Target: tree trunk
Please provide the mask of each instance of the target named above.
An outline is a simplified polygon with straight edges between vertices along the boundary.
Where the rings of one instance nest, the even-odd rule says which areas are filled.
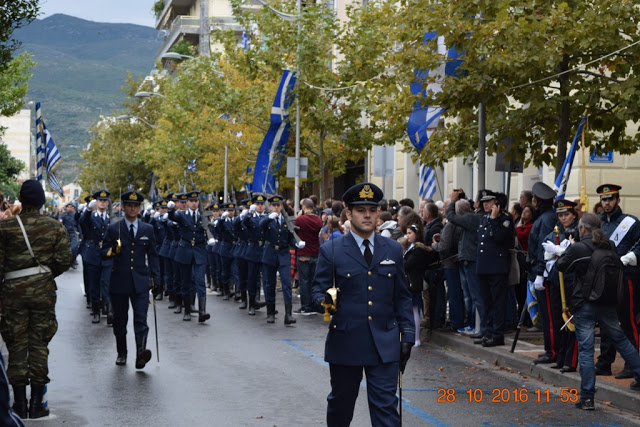
[[[559,117],[560,117],[558,130],[557,147],[557,155],[555,171],[556,179],[566,158],[567,144],[569,138],[571,127],[570,115],[571,109],[570,101],[568,99],[570,90],[569,85],[569,74],[567,73],[558,77],[561,99]],[[569,70],[569,56],[565,53],[559,68],[559,72],[563,72]]]

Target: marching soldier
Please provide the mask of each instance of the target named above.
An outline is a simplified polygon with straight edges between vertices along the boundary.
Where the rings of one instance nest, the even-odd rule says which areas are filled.
[[[175,239],[175,227],[172,220],[171,222],[168,218],[168,207],[166,212],[162,212],[158,219],[160,224],[164,227],[165,237],[158,253],[160,257],[160,261],[164,266],[164,281],[169,299],[168,309],[176,309],[176,289],[174,283],[174,264],[172,250],[173,243]],[[174,193],[169,192],[163,202],[168,205],[168,201],[174,201]]]
[[[206,311],[206,289],[204,280],[207,258],[205,246],[207,241],[202,219],[198,211],[200,191],[194,190],[182,195],[181,200],[186,196],[188,209],[184,211],[172,210],[173,204],[169,203],[169,218],[177,223],[179,227],[180,237],[175,257],[178,264],[182,286],[182,296],[185,313],[183,317],[183,321],[190,321],[193,302],[197,293],[198,301],[198,322],[204,322],[211,317]]]
[[[218,297],[222,295],[222,290],[220,278],[221,270],[220,245],[220,238],[218,229],[213,225],[220,217],[220,206],[216,201],[207,207],[211,212],[211,219],[209,223],[209,229],[213,237],[209,241],[207,246],[209,265],[209,271],[212,291],[216,292]]]
[[[154,283],[160,283],[160,271],[153,226],[137,219],[143,197],[140,193],[129,191],[121,196],[125,218],[109,226],[102,250],[102,255],[112,260],[112,271],[110,277],[110,292],[114,310],[113,331],[116,339],[117,351],[116,365],[125,365],[127,357],[127,345],[126,340],[129,305],[129,300],[133,309],[136,350],[136,369],[143,369],[151,357],[151,351],[146,348],[148,331],[147,318],[149,302],[149,291]],[[154,296],[163,290],[153,287]]]
[[[329,363],[331,380],[331,391],[327,399],[327,423],[329,427],[350,425],[353,416],[353,412],[364,370],[366,374],[368,402],[372,426],[399,426],[401,420],[397,410],[398,400],[396,396],[399,371],[404,372],[415,338],[411,296],[406,283],[401,245],[375,233],[380,201],[383,197],[382,191],[375,185],[368,183],[360,183],[348,189],[343,196],[352,227],[350,232],[341,237],[321,246],[313,287],[313,300],[317,306],[326,299],[327,291],[334,286],[340,290],[337,294],[336,309],[331,319],[325,346],[325,361]]]
[[[247,258],[248,240],[248,227],[243,223],[242,219],[248,215],[251,203],[251,199],[245,199],[240,202],[240,204],[242,211],[239,216],[235,218],[233,224],[235,235],[237,237],[236,244],[236,248],[234,251],[234,257],[236,260],[238,275],[238,287],[242,303],[238,309],[247,309],[248,304],[247,299],[248,261],[251,261]]]
[[[39,210],[45,202],[45,195],[41,184],[34,180],[27,180],[22,185],[19,195],[23,210],[19,215],[0,221],[0,297],[2,308],[2,318],[0,322],[0,331],[9,351],[8,379],[14,390],[14,410],[22,418],[39,418],[49,415],[49,410],[43,403],[44,386],[50,382],[48,375],[48,344],[58,329],[55,312],[56,286],[54,279],[70,268],[72,255],[68,236],[63,226],[58,221],[40,214]],[[31,398],[27,410],[26,387],[31,383]]]
[[[156,245],[156,249],[159,255],[162,248],[166,235],[165,225],[160,221],[163,214],[168,212],[167,204],[169,204],[165,199],[154,203],[155,212],[149,222],[153,226]],[[166,281],[164,257],[161,258],[163,259],[159,261],[160,275],[160,280],[154,284],[160,292],[156,292],[155,299],[159,301],[163,299],[163,293],[167,291],[167,285]]]
[[[291,263],[291,257],[288,246],[297,246],[292,231],[281,214],[283,198],[277,194],[268,199],[269,205],[272,212],[267,216],[262,218],[259,224],[262,230],[264,239],[264,248],[262,260],[263,278],[265,285],[265,298],[267,305],[267,323],[275,323],[275,304],[277,272],[280,276],[285,307],[284,325],[297,323],[292,314]]]
[[[221,273],[221,278],[224,300],[229,300],[231,296],[232,266],[234,261],[233,256],[233,240],[232,221],[235,211],[235,203],[226,203],[222,205],[223,212],[219,220],[214,223],[214,226],[218,232],[220,239]]]
[[[184,301],[184,297],[182,289],[182,279],[180,265],[176,257],[176,255],[181,238],[180,228],[179,224],[170,218],[169,213],[166,214],[170,225],[174,231],[174,237],[169,254],[173,262],[173,278],[175,293],[175,314],[181,314]],[[186,193],[175,193],[173,201],[175,205],[168,204],[169,209],[172,209],[172,205],[176,211],[185,211],[187,206],[187,197]]]
[[[79,244],[78,239],[79,231],[79,227],[76,218],[76,208],[72,203],[68,203],[65,207],[65,213],[60,215],[59,219],[64,226],[68,233],[72,250],[72,259],[73,257],[72,266],[74,269],[77,267],[77,263],[76,259],[78,254]]]
[[[264,305],[257,302],[257,295],[259,295],[261,290],[261,285],[260,274],[262,270],[262,266],[261,262],[263,255],[263,233],[259,223],[264,215],[266,197],[261,194],[257,194],[252,197],[252,204],[249,209],[249,213],[243,218],[243,222],[248,230],[247,257],[248,262],[247,267],[247,288],[249,299],[249,315],[255,315],[255,311]]]
[[[110,193],[105,190],[100,190],[93,194],[93,200],[88,204],[87,209],[81,216],[80,221],[86,231],[85,238],[86,242],[85,247],[85,259],[83,258],[87,272],[87,276],[89,280],[89,285],[93,316],[92,323],[100,323],[100,313],[101,297],[105,300],[106,304],[107,318],[107,324],[111,325],[113,316],[110,304],[110,299],[108,289],[109,282],[108,277],[111,265],[111,260],[103,260],[101,256],[101,251],[110,219],[106,211],[109,204],[109,199]]]
[[[86,257],[86,246],[89,229],[87,228],[86,224],[80,221],[81,216],[87,209],[89,203],[94,200],[92,195],[89,195],[84,198],[85,204],[81,205],[75,216],[76,221],[78,224],[82,237],[79,246],[78,252],[82,259],[83,271],[83,278],[84,292],[86,299],[88,309],[92,308],[89,271],[90,268],[87,268]]]
[[[637,352],[639,348],[639,325],[640,299],[638,286],[640,273],[637,260],[640,255],[640,223],[635,216],[623,213],[620,204],[620,194],[621,186],[613,184],[602,184],[596,190],[600,197],[600,201],[603,207],[603,211],[600,216],[602,224],[602,229],[609,240],[613,241],[624,265],[624,295],[618,304],[617,311],[620,324],[625,335]],[[606,333],[601,333],[601,351],[596,364],[596,375],[611,375],[611,365],[614,361],[616,356],[615,347]],[[614,377],[618,379],[633,378],[633,371],[625,364],[625,368]]]

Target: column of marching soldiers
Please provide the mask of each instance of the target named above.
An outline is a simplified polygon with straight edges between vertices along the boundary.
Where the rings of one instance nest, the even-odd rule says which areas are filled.
[[[289,246],[295,246],[292,227],[280,213],[284,199],[279,194],[268,198],[262,194],[254,194],[252,198],[242,200],[238,206],[231,202],[221,204],[213,202],[199,211],[200,191],[195,190],[190,192],[168,193],[164,199],[154,202],[151,209],[141,212],[140,220],[153,225],[156,250],[159,256],[161,283],[154,284],[153,297],[158,300],[168,297],[169,307],[185,321],[190,321],[192,313],[198,313],[198,322],[204,322],[211,317],[206,310],[206,293],[218,295],[224,300],[242,301],[238,309],[247,309],[248,314],[254,316],[257,310],[267,306],[267,323],[275,323],[275,298],[277,273],[280,273],[285,305],[284,325],[296,323],[292,315],[292,299],[289,266],[283,259],[290,257]],[[106,316],[107,326],[113,323],[113,314],[109,294],[109,285],[112,261],[100,255],[109,224],[120,219],[119,203],[114,203],[115,211],[110,208],[111,193],[105,189],[97,191],[84,199],[86,203],[80,206],[76,216],[82,235],[78,253],[82,256],[84,288],[88,309],[91,309],[92,323],[101,323],[101,316]],[[261,282],[264,288],[265,302],[261,301]],[[269,202],[270,213],[265,212]]]

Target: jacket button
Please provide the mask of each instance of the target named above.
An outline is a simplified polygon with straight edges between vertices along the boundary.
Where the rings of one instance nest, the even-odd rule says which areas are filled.
[[[372,316],[368,316],[368,320],[372,320]]]
[[[131,266],[131,270],[135,269],[133,268],[135,267]]]
[[[336,329],[337,327],[337,325],[333,325],[333,328]]]
[[[390,273],[388,273],[388,277],[391,277],[393,275]]]
[[[351,276],[350,273],[347,273],[347,277],[350,277]]]
[[[373,287],[372,289],[372,286],[368,286],[368,290],[371,291],[372,291]]]
[[[369,306],[372,306],[373,304],[372,300],[371,302],[370,300],[368,303]]]
[[[483,253],[483,250],[480,250],[481,253]]]
[[[132,262],[135,260],[132,258],[131,261]]]
[[[135,243],[132,242],[132,246],[135,246]]]
[[[132,249],[131,254],[134,254],[134,251]]]
[[[368,275],[371,276],[372,274],[371,270],[370,272],[369,270]]]

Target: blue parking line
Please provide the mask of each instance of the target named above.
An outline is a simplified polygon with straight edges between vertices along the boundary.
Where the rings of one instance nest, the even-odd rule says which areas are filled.
[[[423,410],[416,407],[407,399],[403,397],[402,402],[402,408],[408,412],[436,427],[452,427],[447,423],[435,417]],[[301,340],[282,339],[282,341],[309,357],[313,360],[327,367],[328,363],[314,353],[308,350],[295,342]],[[436,391],[434,388],[433,390],[427,389],[402,389],[405,391]],[[364,379],[360,386],[366,388]]]

